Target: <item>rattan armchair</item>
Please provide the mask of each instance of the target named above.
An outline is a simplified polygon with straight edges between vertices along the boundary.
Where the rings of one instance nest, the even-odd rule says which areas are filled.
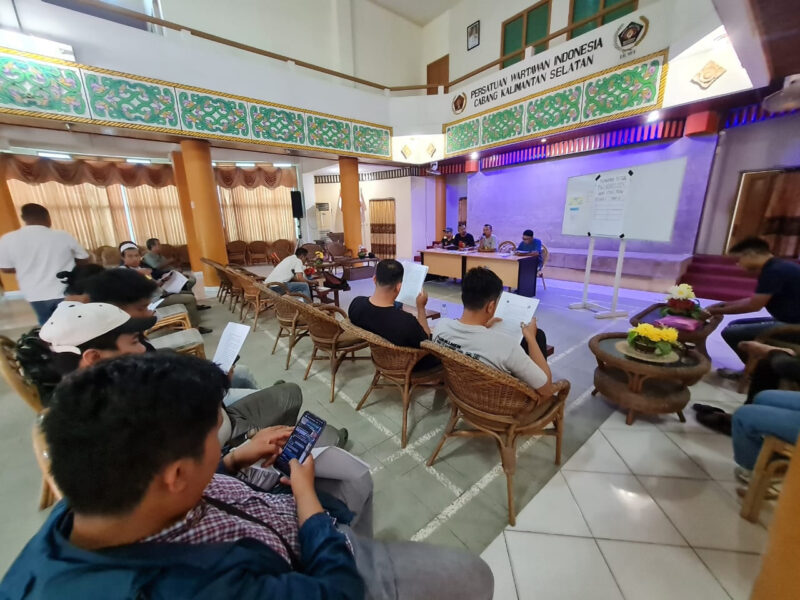
[[[42,485],[39,503],[39,509],[43,510],[49,507],[56,502],[62,499],[63,495],[53,479],[50,470],[50,459],[47,444],[40,426],[40,421],[41,417],[37,417],[33,427],[32,435],[33,449],[37,463],[42,473]]]
[[[228,265],[224,267],[224,272],[230,283],[230,288],[228,293],[230,298],[229,307],[230,311],[235,313],[236,308],[241,300],[242,302],[244,292],[241,283],[237,276],[241,273],[235,269],[233,265]]]
[[[550,254],[548,248],[542,243],[541,251],[539,267],[538,268],[537,277],[541,278],[543,289],[546,290],[546,284],[544,276],[544,267],[548,264]]]
[[[156,308],[155,315],[158,319],[155,325],[145,333],[150,335],[158,331],[171,329],[178,330],[186,330],[192,327],[186,307],[182,303],[169,306]]]
[[[309,335],[313,343],[313,350],[304,377],[304,381],[308,378],[313,362],[317,360],[328,360],[330,364],[331,382],[330,402],[334,402],[336,375],[341,364],[346,359],[351,360],[370,359],[366,356],[356,356],[355,352],[368,347],[366,342],[345,331],[342,326],[342,322],[347,319],[347,315],[341,308],[330,305],[308,305],[298,302],[297,307],[300,313],[300,318],[307,323]],[[327,354],[317,356],[320,351]]]
[[[428,350],[397,346],[378,335],[353,325],[349,320],[342,325],[346,331],[368,343],[375,372],[372,382],[356,408],[357,411],[361,409],[374,389],[383,388],[396,388],[400,390],[403,409],[403,419],[401,437],[401,444],[404,449],[407,444],[407,430],[408,410],[411,403],[411,397],[416,387],[442,387],[444,374],[441,365],[434,368],[415,372],[414,368],[421,359],[429,354]],[[382,378],[386,383],[379,383]]]
[[[512,241],[504,241],[499,244],[497,248],[498,252],[503,253],[512,253],[516,251],[516,244]]]
[[[229,263],[238,264],[246,264],[246,259],[247,245],[245,241],[237,240],[226,244],[226,249]]]
[[[252,310],[254,317],[252,327],[252,331],[256,330],[259,317],[262,313],[270,309],[273,305],[272,301],[257,284],[258,282],[240,271],[229,268],[228,273],[232,281],[234,289],[241,289],[241,304],[239,320],[243,323]]]
[[[268,258],[269,250],[269,244],[265,241],[253,241],[248,244],[247,249],[248,264],[252,265],[257,264],[266,263]]]
[[[219,284],[217,293],[217,297],[221,304],[224,304],[228,298],[232,287],[231,282],[224,265],[206,257],[202,257],[200,261],[214,269],[219,279]]]
[[[288,350],[285,369],[288,369],[294,346],[302,339],[309,335],[307,324],[301,317],[297,303],[304,302],[308,304],[312,303],[311,299],[301,293],[289,292],[287,285],[277,282],[267,284],[256,284],[274,304],[277,320],[280,327],[271,353],[274,355],[280,340],[288,337]]]
[[[276,254],[280,261],[295,253],[295,243],[289,240],[285,239],[278,239],[272,243],[272,252]]]
[[[768,489],[774,482],[776,478],[784,476],[788,469],[792,457],[796,450],[795,446],[773,436],[766,436],[764,440],[751,476],[749,484],[745,493],[740,514],[745,519],[751,522],[757,522]]]
[[[570,383],[565,380],[554,382],[555,392],[552,397],[544,398],[536,391],[514,377],[457,352],[430,342],[423,342],[422,347],[442,360],[445,384],[451,403],[451,415],[439,444],[428,461],[428,467],[433,464],[447,439],[453,437],[491,436],[497,443],[507,481],[509,525],[515,525],[515,514],[513,494],[513,477],[516,467],[516,440],[521,435],[551,435],[555,437],[555,463],[560,465],[565,401],[570,391]],[[455,429],[459,419],[473,427],[468,429]]]

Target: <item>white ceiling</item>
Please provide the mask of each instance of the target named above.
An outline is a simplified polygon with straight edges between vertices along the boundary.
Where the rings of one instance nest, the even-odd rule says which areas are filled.
[[[462,0],[369,0],[372,2],[421,26],[425,25],[452,7],[458,4]]]

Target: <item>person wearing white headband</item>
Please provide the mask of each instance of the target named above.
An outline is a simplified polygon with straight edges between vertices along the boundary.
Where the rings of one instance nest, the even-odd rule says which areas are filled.
[[[130,269],[138,272],[146,277],[153,279],[160,287],[164,281],[163,277],[171,272],[152,269],[141,266],[141,253],[139,248],[133,241],[124,241],[119,246],[122,262],[120,268]],[[199,311],[209,309],[209,305],[198,305],[195,297],[192,293],[184,292],[173,294],[166,294],[162,290],[156,297],[164,298],[159,305],[163,307],[179,304],[185,304],[192,326],[199,330],[201,334],[211,333],[211,329],[199,325],[200,318]]]

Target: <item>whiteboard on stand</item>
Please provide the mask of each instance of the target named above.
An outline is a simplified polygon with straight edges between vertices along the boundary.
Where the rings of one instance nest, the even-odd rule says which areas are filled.
[[[626,239],[666,242],[671,241],[686,165],[686,157],[682,158],[568,178],[562,231],[564,235],[608,237],[618,237],[623,234]]]

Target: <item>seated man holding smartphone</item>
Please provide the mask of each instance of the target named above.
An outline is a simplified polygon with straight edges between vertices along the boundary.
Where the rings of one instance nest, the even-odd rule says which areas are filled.
[[[346,525],[347,515],[336,506],[324,504],[314,489],[314,460],[290,461],[289,494],[267,493],[215,472],[219,458],[219,409],[229,381],[214,364],[191,355],[119,357],[73,374],[61,383],[41,424],[51,457],[51,474],[65,496],[13,564],[0,585],[0,596],[12,599],[27,597],[81,597],[102,592],[104,598],[290,598],[385,598],[490,599],[494,591],[491,571],[479,558],[465,552],[414,543],[385,543],[358,536]]]

